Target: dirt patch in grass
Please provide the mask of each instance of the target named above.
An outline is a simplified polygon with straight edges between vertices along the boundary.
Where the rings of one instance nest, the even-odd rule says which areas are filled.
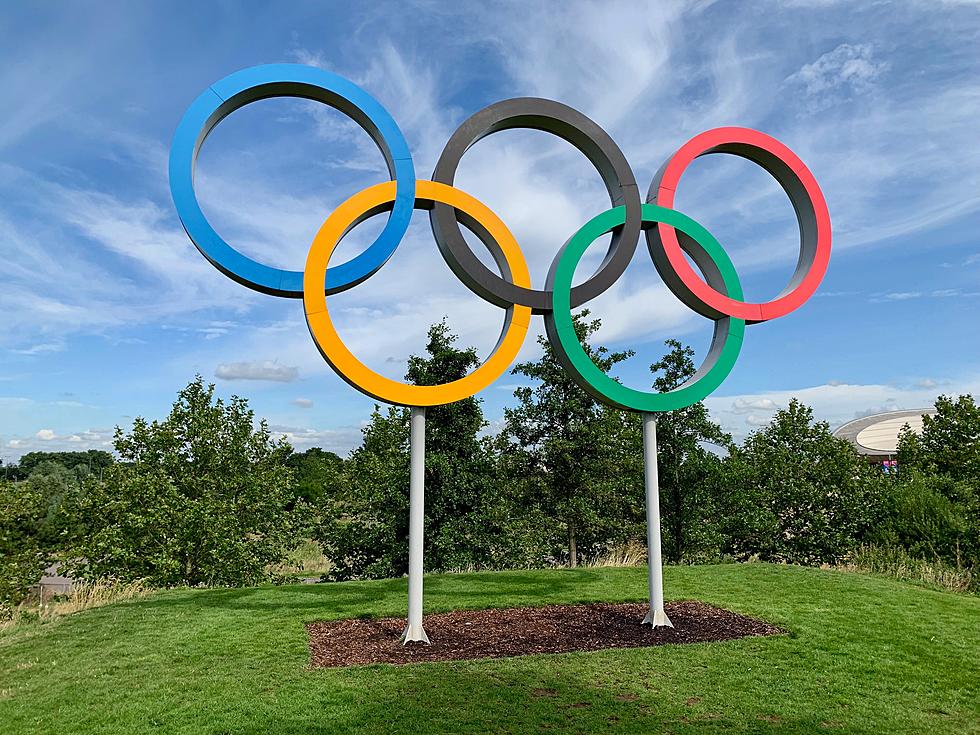
[[[650,628],[640,624],[647,610],[646,604],[615,604],[558,605],[530,608],[463,610],[425,616],[424,626],[432,644],[414,643],[402,646],[399,639],[405,624],[404,618],[359,619],[311,623],[307,625],[312,668],[325,668],[378,663],[401,664],[420,662],[508,657],[523,655],[722,641],[754,636],[776,635],[785,631],[767,623],[695,601],[668,603],[666,611],[675,628]]]

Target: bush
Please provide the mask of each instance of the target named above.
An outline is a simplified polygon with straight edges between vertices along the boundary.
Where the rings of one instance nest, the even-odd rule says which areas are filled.
[[[0,616],[9,617],[10,610],[28,595],[32,587],[38,584],[45,568],[51,563],[51,551],[44,542],[47,507],[44,496],[39,489],[28,483],[0,483]]]
[[[251,585],[269,578],[268,566],[280,559],[300,542],[300,532],[306,523],[306,504],[297,500],[291,470],[284,464],[291,450],[283,440],[273,441],[264,421],[256,429],[246,401],[235,396],[227,403],[214,397],[214,385],[205,385],[200,376],[181,391],[167,419],[157,423],[138,418],[128,435],[117,429],[115,447],[122,461],[105,469],[103,482],[92,476],[71,506],[73,532],[66,566],[72,576],[88,579],[110,577],[123,581],[142,579],[152,586],[193,585]]]
[[[734,451],[727,462],[729,491],[724,518],[727,552],[742,560],[756,554],[760,560],[806,564],[836,563],[860,543],[881,520],[880,499],[886,480],[860,457],[846,441],[833,437],[826,422],[813,422],[812,410],[794,399],[786,410],[777,412],[770,425],[751,435],[740,449]]]
[[[967,493],[967,488],[956,487],[963,484],[947,477],[924,475],[912,470],[888,490],[883,505],[884,521],[873,537],[881,543],[905,548],[914,556],[954,562],[963,555],[972,560],[974,539],[971,533],[971,523],[965,507],[951,499]]]

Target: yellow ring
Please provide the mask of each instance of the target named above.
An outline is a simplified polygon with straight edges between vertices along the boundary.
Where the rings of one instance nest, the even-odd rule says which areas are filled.
[[[531,315],[530,307],[519,305],[510,306],[502,334],[492,355],[473,372],[456,381],[434,386],[411,385],[392,380],[369,369],[350,352],[339,336],[329,315],[323,284],[331,256],[346,232],[363,218],[365,214],[380,211],[395,201],[396,182],[390,181],[362,190],[337,207],[320,228],[311,245],[304,272],[303,297],[307,323],[312,336],[324,358],[342,378],[355,388],[381,401],[408,406],[433,406],[447,404],[472,396],[489,385],[507,370],[518,354],[528,331]],[[529,288],[531,284],[527,263],[514,237],[500,219],[486,206],[471,196],[453,187],[437,182],[418,180],[416,184],[416,203],[436,201],[451,206],[468,215],[485,228],[498,245],[515,285]]]

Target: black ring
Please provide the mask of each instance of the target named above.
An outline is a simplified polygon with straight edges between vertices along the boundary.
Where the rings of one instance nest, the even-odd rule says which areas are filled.
[[[602,294],[625,272],[635,251],[642,226],[641,201],[634,175],[623,153],[608,134],[592,120],[574,109],[555,101],[537,98],[514,98],[493,104],[479,111],[463,122],[450,138],[435,167],[431,180],[451,186],[462,155],[479,140],[497,131],[520,128],[539,130],[553,134],[572,144],[585,155],[600,174],[609,194],[612,207],[626,205],[625,224],[613,232],[610,246],[600,266],[588,280],[571,290],[571,305],[576,307]],[[455,210],[443,203],[435,203],[429,215],[434,237],[444,258],[452,271],[467,287],[489,302],[502,307],[518,304],[531,307],[534,313],[543,314],[552,310],[552,291],[520,287],[508,282],[482,264],[463,237]]]

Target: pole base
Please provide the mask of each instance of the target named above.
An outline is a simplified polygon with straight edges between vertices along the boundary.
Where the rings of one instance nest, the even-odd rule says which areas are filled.
[[[641,625],[649,625],[653,628],[662,627],[674,627],[672,623],[669,619],[665,611],[661,609],[655,612],[651,608],[647,613]]]
[[[420,642],[428,645],[430,642],[428,637],[421,624],[414,626],[410,624],[406,626],[406,627],[401,636],[401,642],[403,645],[411,642]]]

